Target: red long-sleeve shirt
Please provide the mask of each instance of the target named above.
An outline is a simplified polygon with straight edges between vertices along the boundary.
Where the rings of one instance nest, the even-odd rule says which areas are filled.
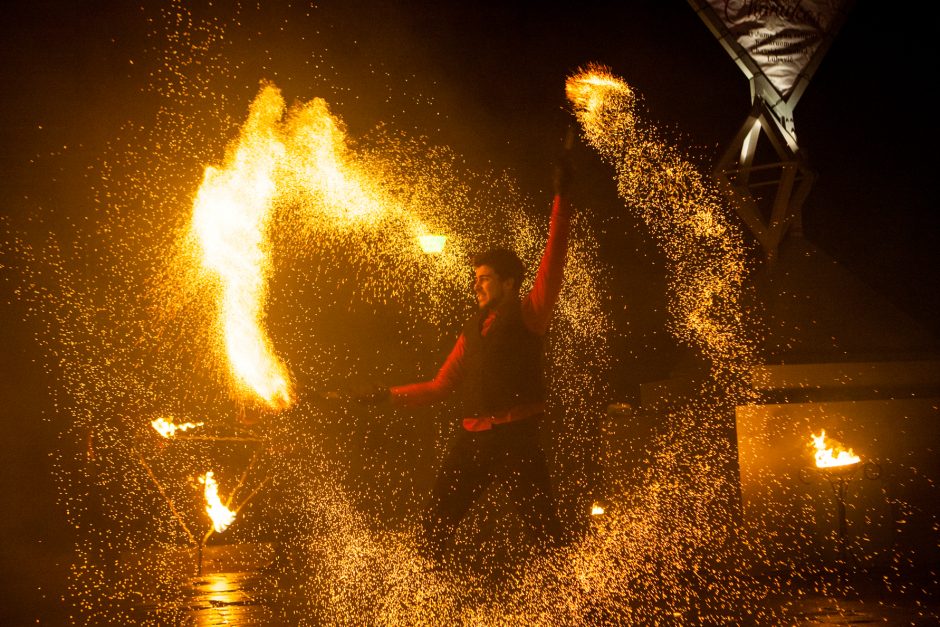
[[[533,287],[521,302],[521,313],[524,324],[535,333],[543,336],[548,328],[552,312],[561,290],[570,228],[570,208],[566,198],[556,195],[553,202],[548,239]],[[457,389],[463,379],[466,341],[462,333],[435,377],[431,380],[391,388],[392,403],[404,406],[423,406],[443,399]],[[490,429],[494,421],[504,422],[522,418],[541,412],[543,408],[541,403],[531,405],[514,407],[504,416],[469,417],[464,419],[463,425],[467,430],[476,431]],[[484,321],[481,333],[485,336],[493,322],[500,313],[494,308]]]

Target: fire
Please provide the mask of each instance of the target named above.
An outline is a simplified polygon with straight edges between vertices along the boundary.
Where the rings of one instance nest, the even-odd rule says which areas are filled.
[[[234,375],[272,407],[283,407],[291,402],[291,393],[286,370],[274,354],[261,325],[266,290],[265,275],[270,273],[265,228],[276,191],[276,166],[286,147],[270,129],[281,115],[283,103],[277,93],[263,92],[252,105],[238,145],[228,154],[224,168],[207,167],[194,203],[192,229],[201,248],[203,265],[217,273],[222,283],[220,314],[224,342]]]
[[[221,284],[218,301],[220,331],[233,375],[240,385],[275,409],[284,409],[294,401],[288,371],[275,354],[262,323],[267,292],[266,278],[271,275],[269,227],[274,207],[300,207],[303,221],[312,227],[325,223],[337,229],[377,227],[388,218],[397,219],[413,237],[420,238],[429,232],[425,223],[399,204],[381,184],[383,172],[372,172],[350,151],[342,122],[331,114],[324,99],[316,99],[287,108],[281,92],[273,85],[265,85],[253,101],[237,141],[231,144],[222,167],[207,167],[193,206],[191,232],[199,247],[203,266],[217,274]],[[420,242],[427,252],[441,253],[446,237],[438,234]]]
[[[205,484],[204,494],[207,504],[205,508],[212,522],[215,532],[222,532],[235,520],[236,513],[222,503],[218,493],[218,485],[214,477],[213,471],[208,471],[204,476],[199,478],[199,482]]]
[[[175,436],[177,431],[185,431],[191,429],[200,427],[205,424],[201,422],[197,423],[186,422],[178,425],[167,419],[161,417],[152,421],[151,424],[156,431],[164,438],[170,438]]]
[[[823,429],[818,436],[810,434],[815,448],[815,460],[816,466],[822,468],[844,466],[858,463],[861,461],[859,456],[855,455],[852,449],[847,449],[842,448],[841,444],[830,438],[826,438],[825,431]]]
[[[598,503],[593,503],[591,510],[591,516],[600,516],[606,513],[604,506]]]

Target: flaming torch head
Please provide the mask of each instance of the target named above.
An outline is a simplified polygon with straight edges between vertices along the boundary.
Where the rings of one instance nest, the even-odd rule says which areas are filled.
[[[626,83],[612,74],[610,70],[603,66],[593,64],[569,77],[566,82],[566,96],[578,112],[588,116],[597,115],[612,94],[621,97],[632,97],[632,92]]]
[[[612,74],[608,68],[597,65],[590,65],[585,69],[579,71],[566,80],[566,96],[573,106],[574,112],[583,130],[585,139],[596,147],[606,147],[601,150],[612,150],[611,144],[633,135],[635,120],[633,112],[636,99],[633,92],[625,82]]]
[[[419,242],[422,249],[425,253],[432,254],[440,254],[443,250],[446,243],[446,236],[442,235],[437,235],[430,234],[419,236]]]

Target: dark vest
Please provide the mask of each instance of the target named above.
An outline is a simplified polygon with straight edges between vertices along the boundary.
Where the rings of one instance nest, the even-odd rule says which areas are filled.
[[[463,332],[465,339],[465,375],[463,384],[465,416],[501,415],[516,405],[545,401],[546,396],[543,374],[543,338],[526,327],[521,317],[521,308],[517,305],[499,313],[485,337],[481,333],[481,326],[488,312],[480,311],[468,321]]]

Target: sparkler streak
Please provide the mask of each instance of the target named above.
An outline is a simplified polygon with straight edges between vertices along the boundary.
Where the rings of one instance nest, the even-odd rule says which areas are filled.
[[[669,294],[671,319],[676,336],[699,347],[712,361],[715,367],[744,371],[752,362],[753,347],[748,342],[738,307],[746,268],[742,233],[729,220],[716,190],[706,184],[699,172],[674,149],[659,138],[654,129],[644,127],[635,112],[636,96],[628,85],[604,67],[591,66],[567,79],[566,92],[588,140],[617,170],[618,191],[631,207],[635,207],[676,270]]]
[[[624,583],[656,576],[655,594],[682,597],[687,573],[707,573],[728,584],[713,584],[724,593],[739,583],[722,571],[721,561],[735,558],[728,534],[734,503],[732,477],[720,469],[729,468],[736,452],[727,430],[731,408],[758,400],[747,378],[757,359],[752,334],[744,327],[743,288],[748,266],[744,238],[716,185],[711,183],[639,113],[638,96],[627,83],[602,66],[591,66],[567,78],[566,93],[588,143],[614,168],[618,194],[643,223],[668,262],[668,327],[674,338],[705,356],[709,368],[693,377],[696,388],[680,394],[654,410],[668,426],[650,445],[656,459],[643,474],[641,490],[616,496],[621,502],[598,529],[598,543],[579,556],[578,568],[590,578],[590,604],[608,595],[633,594]],[[656,574],[645,572],[644,560],[657,563]],[[690,459],[701,472],[688,472]],[[749,592],[739,587],[735,592],[746,596]]]
[[[276,124],[284,105],[278,93],[264,92],[253,104],[239,142],[230,152],[222,169],[207,167],[193,206],[192,229],[202,252],[203,264],[218,275],[222,283],[219,308],[224,343],[235,376],[272,407],[281,407],[290,404],[291,392],[285,369],[274,354],[261,328],[262,308],[266,296],[267,248],[265,229],[276,188],[274,171],[285,148],[270,129]]]

